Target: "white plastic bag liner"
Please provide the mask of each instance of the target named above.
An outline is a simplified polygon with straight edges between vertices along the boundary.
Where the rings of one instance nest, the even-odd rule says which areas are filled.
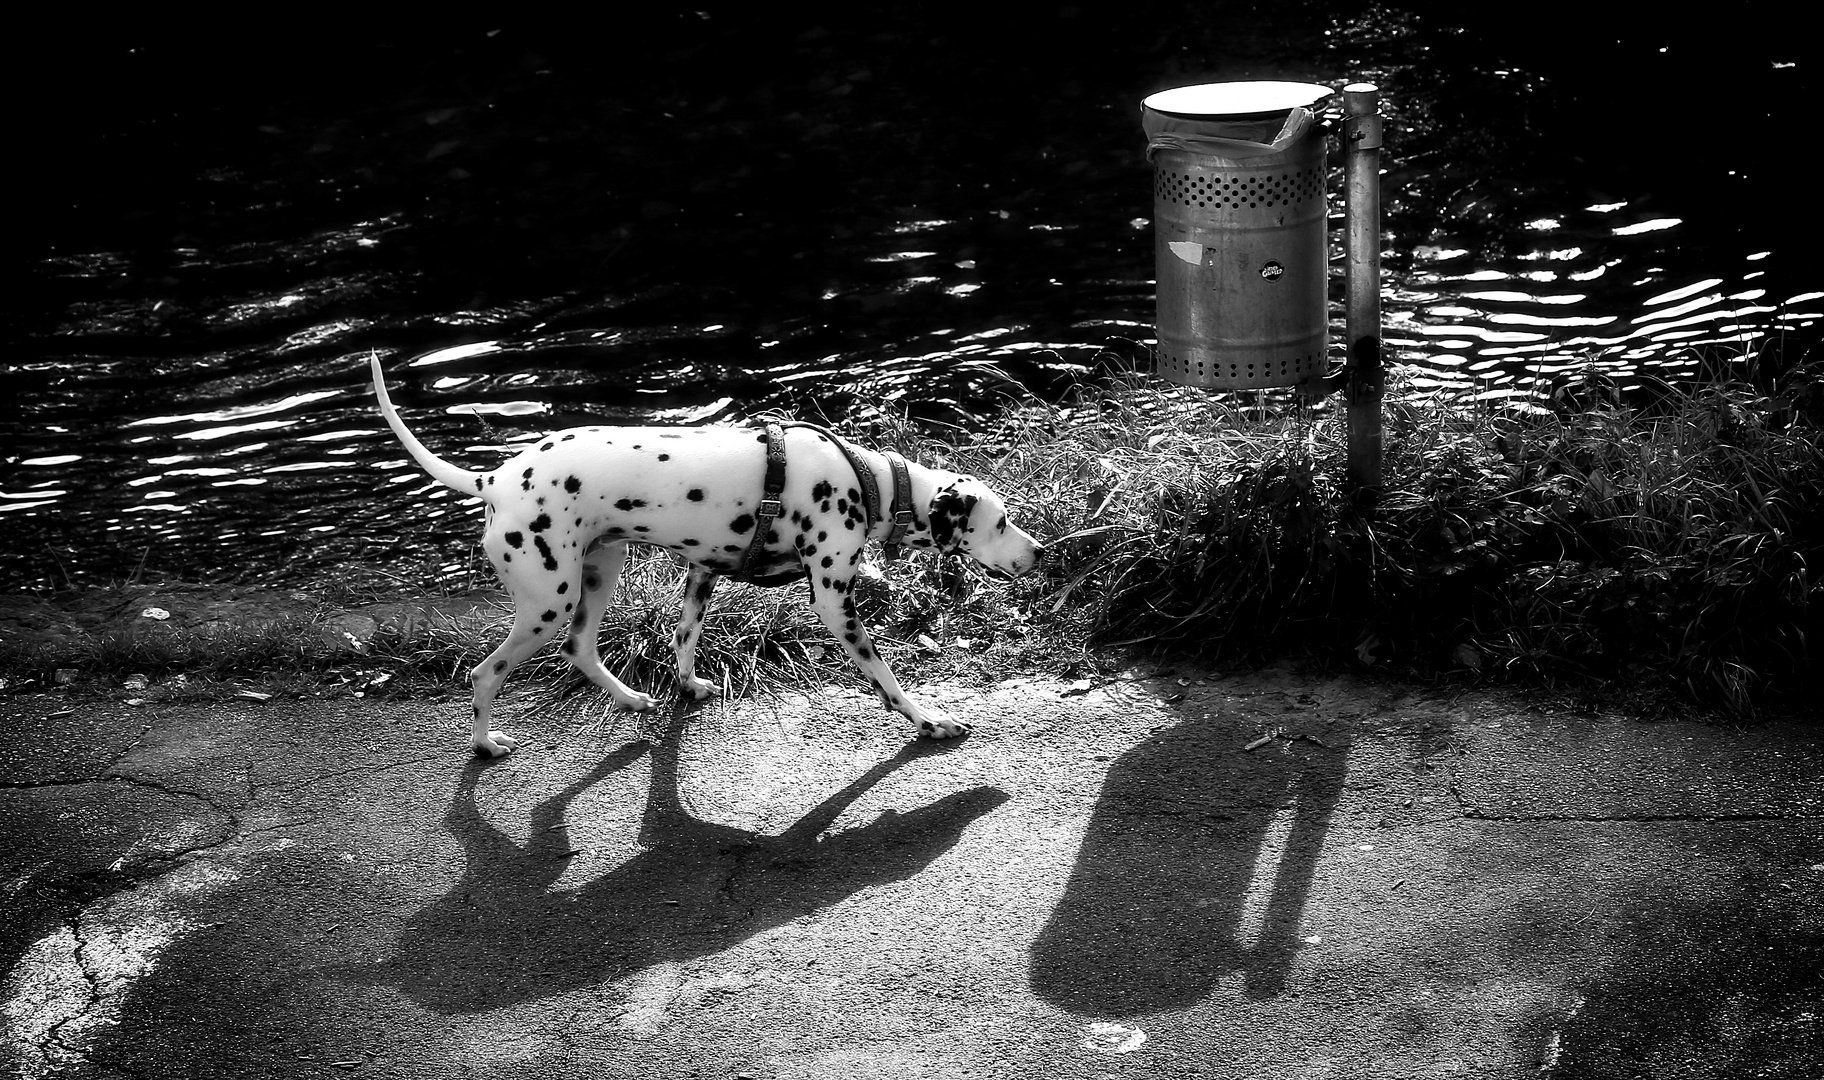
[[[1148,139],[1146,155],[1150,162],[1160,150],[1177,150],[1233,161],[1280,153],[1303,139],[1318,120],[1317,107],[1333,92],[1326,86],[1287,82],[1204,83],[1151,94],[1142,104],[1142,128]]]

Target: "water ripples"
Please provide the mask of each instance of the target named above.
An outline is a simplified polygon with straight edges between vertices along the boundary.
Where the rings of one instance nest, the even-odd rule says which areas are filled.
[[[952,115],[882,98],[858,116],[859,92],[759,102],[756,121],[731,103],[704,113],[705,131],[741,135],[754,157],[816,152],[831,124],[844,131],[850,156],[815,159],[853,174],[824,204],[746,185],[748,165],[716,172],[669,121],[616,113],[627,147],[601,150],[622,172],[586,156],[558,189],[490,189],[528,237],[512,248],[463,194],[424,212],[388,209],[360,196],[380,145],[404,145],[429,123],[444,150],[399,166],[435,180],[413,194],[478,181],[487,159],[461,159],[483,111],[423,110],[417,101],[374,119],[391,142],[290,145],[210,177],[215,245],[188,236],[120,250],[46,252],[36,268],[56,300],[8,375],[18,419],[0,480],[0,525],[9,535],[0,581],[14,585],[125,578],[143,561],[189,574],[286,580],[361,561],[435,575],[466,565],[480,508],[424,479],[378,419],[367,382],[367,355],[378,352],[413,430],[447,457],[481,468],[545,430],[589,423],[707,423],[778,409],[832,419],[900,409],[941,424],[967,425],[1020,393],[1045,394],[1145,360],[1154,333],[1150,185],[1131,108],[1144,95],[1109,57],[1075,91],[1072,142],[1025,123],[983,142],[978,102],[957,98]],[[1413,388],[1524,409],[1540,407],[1565,381],[1595,375],[1620,387],[1678,377],[1768,336],[1814,330],[1824,314],[1824,292],[1791,287],[1815,255],[1771,228],[1718,240],[1717,225],[1673,199],[1524,184],[1501,173],[1513,160],[1461,140],[1438,110],[1458,89],[1405,24],[1373,24],[1385,12],[1342,27],[1277,27],[1285,52],[1285,76],[1332,82],[1372,61],[1387,93],[1389,136],[1383,305],[1385,353]],[[592,223],[535,216],[618,183],[633,190]],[[1551,85],[1503,67],[1480,90],[1490,111]],[[307,227],[270,225],[274,190],[305,203],[328,191]],[[1340,232],[1333,228],[1333,300],[1342,297]],[[693,175],[698,204],[666,185]],[[562,115],[571,98],[550,96],[538,111]],[[536,274],[541,257],[557,258],[562,273]],[[921,154],[904,153],[904,132],[916,132]],[[495,265],[529,266],[527,284]],[[1333,360],[1344,336],[1334,303]]]
[[[356,287],[345,277],[235,300],[205,320],[216,328],[256,328],[267,347],[168,359],[150,366],[171,385],[130,392],[105,436],[78,419],[88,398],[76,384],[97,380],[123,388],[140,387],[147,364],[134,358],[76,356],[35,366],[44,390],[28,408],[43,422],[29,455],[14,461],[0,496],[0,516],[17,535],[53,551],[75,519],[95,547],[118,549],[117,568],[145,549],[183,549],[189,558],[231,568],[250,549],[281,561],[302,554],[301,570],[345,559],[396,560],[400,550],[467,550],[479,511],[424,480],[377,420],[365,382],[365,353],[336,351],[369,321],[339,317],[292,327],[300,308],[324,307]],[[762,342],[723,323],[600,326],[485,338],[390,360],[389,373],[416,429],[452,458],[481,467],[549,428],[603,420],[690,424],[723,421],[775,407],[842,413],[855,407],[936,409],[950,419],[983,414],[1023,386],[1058,385],[1143,356],[1151,331],[1151,280],[1105,275],[1082,284],[1105,299],[1066,324],[996,323],[993,312],[969,308],[978,285],[920,271],[936,262],[972,274],[977,262],[936,246],[891,248],[862,261],[902,273],[887,294],[931,290],[956,309],[931,311],[903,351],[870,346],[800,357],[789,332]],[[1643,377],[1673,379],[1698,369],[1705,348],[1740,347],[1765,334],[1811,326],[1824,313],[1824,292],[1777,297],[1757,283],[1768,252],[1751,252],[1728,278],[1710,275],[1682,281],[1651,266],[1671,259],[1680,231],[1672,218],[1650,218],[1569,243],[1557,218],[1528,231],[1540,245],[1489,267],[1442,243],[1417,247],[1408,272],[1390,275],[1383,296],[1386,347],[1412,387],[1535,409],[1568,379],[1597,375],[1626,387]],[[76,312],[84,337],[112,335],[136,319],[122,308]],[[524,312],[457,311],[439,321],[473,331],[512,326]],[[903,222],[874,239],[886,246],[908,233],[942,234],[946,221]],[[834,288],[824,304],[855,290],[880,296],[882,282]],[[1146,232],[1132,227],[1127,265],[1143,257]],[[82,272],[106,273],[113,260],[96,256]],[[47,580],[57,571],[38,558],[36,576]],[[246,570],[260,576],[292,568],[263,566]],[[1028,291],[1064,288],[1049,278]],[[433,574],[458,567],[431,559]]]
[[[1607,228],[1605,236],[1586,226],[1574,244],[1559,240],[1564,218],[1543,219],[1529,224],[1545,235],[1543,245],[1504,261],[1504,268],[1468,267],[1470,251],[1437,244],[1415,250],[1412,272],[1390,286],[1385,300],[1386,344],[1409,369],[1412,384],[1423,389],[1467,394],[1483,400],[1510,399],[1518,407],[1537,407],[1570,377],[1594,376],[1613,380],[1620,391],[1640,388],[1642,378],[1676,381],[1705,365],[1752,353],[1765,337],[1814,329],[1824,314],[1824,293],[1813,291],[1778,297],[1760,284],[1769,250],[1744,255],[1733,279],[1709,276],[1681,282],[1662,266],[1678,265],[1679,218],[1647,217]],[[1589,206],[1567,218],[1615,215],[1626,203]]]

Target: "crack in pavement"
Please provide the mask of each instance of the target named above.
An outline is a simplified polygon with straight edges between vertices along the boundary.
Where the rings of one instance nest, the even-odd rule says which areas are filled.
[[[233,818],[234,812],[224,806],[214,797],[206,793],[175,787],[160,780],[119,772],[109,772],[102,777],[103,781],[114,780],[122,781],[134,786],[149,788],[172,796],[191,799],[202,803],[209,808],[226,817]]]
[[[21,791],[73,787],[94,784],[125,783],[132,786],[146,787],[171,795],[195,800],[225,814],[230,813],[208,794],[176,787],[159,780],[115,771],[111,764],[106,771],[94,776],[46,780],[0,781],[0,790],[14,790]]]
[[[265,792],[285,793],[298,791],[338,778],[357,775],[376,775],[398,768],[434,761],[446,760],[450,755],[445,751],[439,750],[414,757],[371,765],[352,766],[338,771],[322,773],[294,781],[268,784],[249,784],[250,797]]]
[[[62,965],[44,964],[45,969],[57,967],[68,973],[72,968],[86,989],[86,1000],[66,1010],[58,1020],[43,1029],[42,1033],[30,1041],[30,1050],[35,1052],[35,1061],[28,1059],[24,1064],[36,1064],[41,1075],[56,1071],[68,1063],[81,1060],[82,1050],[68,1034],[73,1025],[80,1025],[99,1004],[103,996],[99,978],[87,956],[88,946],[81,927],[82,908],[65,909],[59,919],[59,929],[49,937],[68,937],[67,963]],[[48,1010],[61,1003],[53,999],[42,1002],[42,1007]]]
[[[139,981],[156,970],[165,953],[183,936],[205,926],[185,914],[185,901],[225,887],[242,877],[235,860],[190,860],[177,870],[184,876],[164,889],[117,889],[96,897],[74,896],[64,902],[54,927],[23,952],[5,979],[6,996],[0,1016],[14,1040],[14,1061],[23,1076],[50,1076],[83,1061],[97,1034],[117,1023]]]

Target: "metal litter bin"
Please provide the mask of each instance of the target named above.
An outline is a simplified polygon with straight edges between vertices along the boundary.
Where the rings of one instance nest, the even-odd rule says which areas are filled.
[[[1143,101],[1142,120],[1154,169],[1154,223],[1157,290],[1158,374],[1179,384],[1228,389],[1293,386],[1324,375],[1328,332],[1325,161],[1325,137],[1316,110],[1333,91],[1322,85],[1285,82],[1232,82],[1187,86],[1154,94]]]

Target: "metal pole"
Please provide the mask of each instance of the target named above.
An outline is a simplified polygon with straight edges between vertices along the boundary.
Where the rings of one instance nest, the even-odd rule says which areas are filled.
[[[1343,133],[1345,160],[1347,284],[1346,321],[1348,352],[1345,391],[1348,436],[1347,461],[1348,476],[1358,489],[1377,490],[1382,484],[1382,428],[1381,403],[1385,388],[1381,353],[1379,168],[1382,128],[1378,108],[1378,89],[1374,84],[1354,83],[1343,87],[1345,113]]]

